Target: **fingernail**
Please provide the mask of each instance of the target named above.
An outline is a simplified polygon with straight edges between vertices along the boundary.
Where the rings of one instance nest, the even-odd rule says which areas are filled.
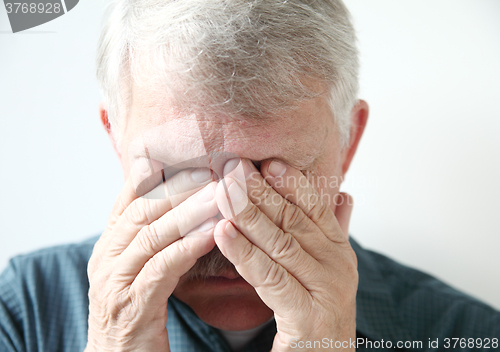
[[[235,238],[236,238],[238,234],[237,233],[236,229],[234,227],[231,223],[227,223],[225,227],[224,232],[226,235],[234,239]]]
[[[225,176],[235,169],[237,169],[236,168],[240,162],[240,158],[233,158],[226,162],[224,166],[223,175]]]
[[[195,182],[200,183],[205,183],[210,180],[211,180],[211,173],[210,169],[206,168],[196,168],[198,169],[194,169],[191,173],[191,177]]]
[[[212,185],[210,184],[199,192],[197,196],[198,200],[204,202],[208,202],[214,199],[214,190]]]
[[[279,177],[283,176],[286,171],[286,166],[280,162],[276,161],[272,161],[269,165],[268,167],[268,171],[271,176],[275,177]]]

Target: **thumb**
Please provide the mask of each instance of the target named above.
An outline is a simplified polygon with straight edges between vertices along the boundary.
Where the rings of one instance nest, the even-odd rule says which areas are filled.
[[[335,215],[340,226],[342,230],[346,237],[349,237],[349,224],[352,212],[353,206],[353,200],[352,196],[346,193],[342,192],[337,195],[336,200],[336,206]]]

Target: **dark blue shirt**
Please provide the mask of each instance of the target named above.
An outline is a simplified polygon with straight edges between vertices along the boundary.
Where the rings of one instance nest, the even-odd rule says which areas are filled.
[[[397,263],[381,255],[364,249],[351,239],[351,243],[358,259],[359,283],[357,299],[357,351],[386,351],[391,349],[409,351],[466,351],[470,350],[499,351],[500,325],[500,312],[481,302],[452,288],[428,275]],[[71,351],[83,351],[87,343],[88,293],[87,264],[97,237],[81,243],[50,248],[13,258],[0,278],[0,352]],[[213,328],[202,322],[189,307],[172,296],[168,303],[168,327],[171,352],[208,351],[230,351],[225,339]],[[273,322],[245,347],[245,352],[270,351],[276,330]],[[326,336],[321,341],[291,341],[291,347],[320,347],[326,350],[335,347],[335,342]]]

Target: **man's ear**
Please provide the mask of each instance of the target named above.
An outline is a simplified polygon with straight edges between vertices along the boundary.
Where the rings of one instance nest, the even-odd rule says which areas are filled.
[[[364,131],[368,118],[369,112],[369,108],[367,103],[363,100],[359,100],[356,104],[351,111],[351,120],[350,137],[348,145],[345,148],[343,152],[344,159],[342,166],[342,176],[344,176],[348,170],[350,165],[358,146],[360,140]]]
[[[117,146],[112,130],[112,128],[109,121],[108,114],[104,102],[99,103],[99,113],[101,121],[102,124],[108,136],[117,155],[121,163],[121,154],[117,147]]]

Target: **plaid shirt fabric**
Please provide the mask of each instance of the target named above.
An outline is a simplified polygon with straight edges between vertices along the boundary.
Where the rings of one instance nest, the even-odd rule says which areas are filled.
[[[412,351],[479,351],[500,351],[493,339],[500,339],[500,312],[450,287],[426,274],[399,264],[381,255],[364,249],[351,239],[351,244],[358,257],[359,285],[357,299],[357,351],[385,351],[389,350]],[[50,248],[13,258],[0,278],[0,352],[83,351],[87,343],[88,295],[87,264],[98,236],[81,243]],[[187,305],[172,297],[168,303],[168,327],[171,352],[230,351],[226,342],[216,330],[202,322]],[[265,329],[245,347],[244,352],[270,351],[276,331],[275,324],[268,324],[269,328]],[[319,343],[324,350],[332,349],[333,342],[326,335],[324,340],[309,343]]]

